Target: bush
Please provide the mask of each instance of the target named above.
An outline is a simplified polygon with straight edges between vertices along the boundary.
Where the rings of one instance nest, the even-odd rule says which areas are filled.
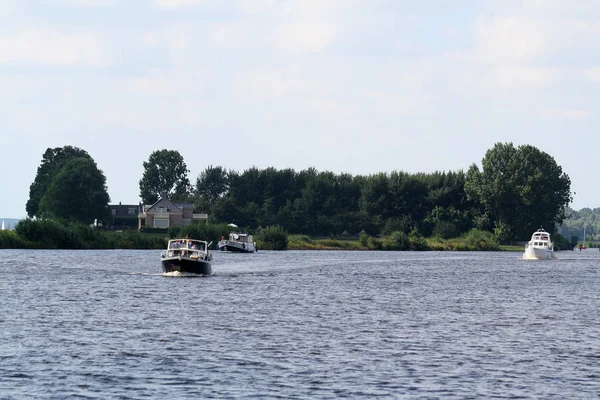
[[[414,230],[409,234],[410,246],[412,250],[421,251],[430,250],[429,246],[427,242],[416,229],[412,229]]]
[[[406,215],[399,217],[391,218],[387,220],[382,231],[383,235],[389,235],[396,231],[402,232],[406,234],[406,233],[410,232],[411,224],[412,223],[410,217]]]
[[[402,231],[396,231],[392,232],[389,238],[392,241],[396,243],[398,251],[399,250],[409,250],[411,246],[411,244],[408,236]]]
[[[554,246],[555,250],[572,250],[573,247],[570,241],[564,236],[560,234],[556,234],[554,235],[553,236]]]
[[[433,232],[434,236],[438,236],[444,239],[454,238],[459,236],[459,231],[455,223],[449,221],[445,221],[441,220],[436,222]]]
[[[268,226],[262,230],[257,236],[257,241],[258,245],[261,249],[272,250],[285,250],[288,246],[288,233],[280,226]]]
[[[0,231],[0,249],[25,249],[36,248],[35,244],[27,241],[21,238],[15,231],[8,230]]]
[[[26,219],[20,221],[14,229],[20,242],[14,243],[14,247],[25,246],[32,248],[57,249],[112,249],[116,248],[127,249],[159,249],[167,247],[163,237],[149,235],[132,230],[128,230],[121,233],[115,232],[101,231],[82,223],[57,219],[42,219],[36,220]]]
[[[380,250],[383,248],[382,243],[381,241],[373,237],[370,237],[369,236],[367,245],[368,249],[373,250]]]
[[[465,236],[466,244],[469,246],[470,250],[481,250],[496,251],[500,249],[499,245],[494,235],[488,231],[484,231],[476,229],[471,229]]]
[[[164,249],[167,245],[166,238],[159,236],[154,236],[133,230],[126,230],[122,232],[110,233],[110,239],[106,242],[112,243],[112,248],[125,249]]]
[[[366,233],[362,233],[359,238],[359,242],[361,246],[366,247],[368,247],[368,240],[369,238],[367,234]]]
[[[41,248],[52,249],[85,249],[89,247],[80,236],[71,229],[68,221],[60,219],[41,219],[33,220],[28,218],[20,221],[16,226],[15,230],[22,239],[35,243]]]
[[[295,249],[315,249],[318,247],[309,236],[305,235],[289,235],[288,248]]]

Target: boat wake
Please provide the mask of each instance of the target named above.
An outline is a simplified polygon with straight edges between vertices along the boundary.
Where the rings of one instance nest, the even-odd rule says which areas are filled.
[[[207,277],[207,275],[206,275],[191,273],[177,271],[174,271],[170,272],[166,272],[155,275],[159,275],[167,277]]]

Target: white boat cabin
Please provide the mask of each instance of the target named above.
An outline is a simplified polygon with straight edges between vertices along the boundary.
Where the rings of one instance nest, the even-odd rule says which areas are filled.
[[[547,232],[541,229],[537,230],[539,231],[534,232],[530,241],[529,244],[530,245],[538,247],[545,247],[550,245],[551,243],[550,238],[550,234]]]

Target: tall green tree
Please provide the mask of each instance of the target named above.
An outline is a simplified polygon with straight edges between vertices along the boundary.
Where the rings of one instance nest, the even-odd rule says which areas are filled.
[[[91,158],[86,151],[76,147],[70,146],[53,148],[47,148],[43,155],[41,164],[38,168],[34,181],[30,186],[30,194],[26,206],[26,210],[29,217],[38,216],[39,205],[42,198],[46,193],[50,186],[54,178],[68,161],[77,158]]]
[[[47,191],[39,203],[39,214],[43,216],[56,217],[75,220],[87,224],[93,223],[95,219],[106,219],[110,213],[108,205],[110,198],[107,192],[106,179],[103,173],[91,158],[76,158],[67,162],[56,175]]]
[[[214,206],[216,201],[227,193],[229,189],[229,176],[225,168],[220,166],[214,167],[211,165],[201,172],[197,178],[195,190],[196,204],[197,207],[209,211]]]
[[[530,145],[515,146],[511,143],[497,143],[493,148],[487,151],[482,161],[482,171],[474,164],[470,167],[466,178],[465,189],[469,197],[480,202],[484,212],[489,215],[500,239],[528,239],[532,232],[541,227],[553,233],[565,218],[568,205],[572,200],[569,177],[550,155]]]
[[[155,151],[151,154],[147,162],[143,162],[144,171],[142,179],[139,182],[140,196],[145,204],[151,204],[157,201],[159,197],[163,193],[176,200],[181,200],[189,197],[191,185],[187,175],[189,171],[183,158],[179,152],[175,150],[168,150],[164,149]]]

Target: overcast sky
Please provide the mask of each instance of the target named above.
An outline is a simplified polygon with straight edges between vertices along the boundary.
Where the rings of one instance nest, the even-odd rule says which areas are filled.
[[[600,0],[76,0],[0,0],[0,149],[1,217],[24,218],[29,189],[46,148],[73,145],[86,150],[104,172],[112,203],[137,204],[144,161],[157,149],[179,150],[188,165],[191,182],[209,165],[220,165],[241,172],[250,166],[326,170],[364,175],[384,171],[428,172],[467,169],[472,162],[480,165],[485,152],[498,142],[533,145],[550,154],[571,178],[575,209],[600,207],[600,134],[597,129],[600,91]]]

